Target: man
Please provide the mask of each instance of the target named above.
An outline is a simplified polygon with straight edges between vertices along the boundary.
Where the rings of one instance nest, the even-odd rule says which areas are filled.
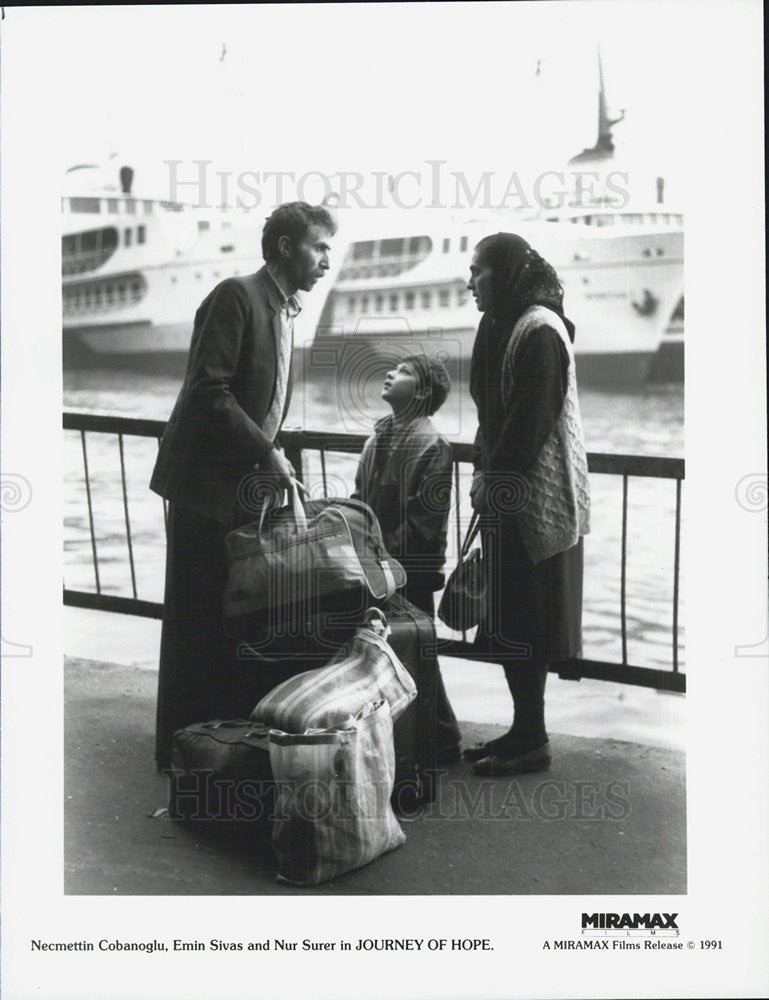
[[[328,268],[329,241],[337,228],[327,209],[295,201],[279,206],[266,221],[262,236],[263,267],[251,276],[226,278],[204,299],[196,314],[185,378],[160,446],[150,488],[169,501],[165,600],[160,655],[155,758],[159,769],[170,767],[173,731],[192,722],[231,717],[236,651],[223,629],[222,602],[226,578],[224,539],[229,530],[244,519],[237,492],[255,468],[281,489],[287,487],[294,470],[275,441],[289,407],[292,379],[293,318],[301,309],[294,294],[300,289],[309,293]]]

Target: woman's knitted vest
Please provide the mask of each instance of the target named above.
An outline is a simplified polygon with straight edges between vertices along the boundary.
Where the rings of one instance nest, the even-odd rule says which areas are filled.
[[[564,402],[556,424],[534,463],[525,473],[527,495],[517,518],[522,541],[528,555],[536,563],[570,548],[590,530],[590,496],[585,448],[577,394],[573,347],[565,326],[558,314],[542,305],[534,305],[521,316],[514,327],[503,361],[502,393],[505,404],[509,401],[515,377],[517,349],[526,335],[536,328],[546,326],[557,331],[569,356],[568,381]]]

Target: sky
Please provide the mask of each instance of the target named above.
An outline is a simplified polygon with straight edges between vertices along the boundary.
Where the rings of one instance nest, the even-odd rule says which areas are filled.
[[[445,160],[449,168],[465,172],[561,169],[568,158],[595,141],[597,112],[597,45],[601,46],[610,110],[626,109],[626,120],[614,130],[619,151],[664,170],[677,171],[685,150],[688,95],[680,56],[689,42],[696,6],[689,2],[614,2],[606,3],[359,4],[33,8],[12,9],[15,44],[46,71],[39,78],[57,108],[54,152],[62,172],[75,163],[115,159],[135,166],[137,191],[168,183],[167,160],[211,160],[215,168],[237,171],[387,171],[424,169],[427,160]]]

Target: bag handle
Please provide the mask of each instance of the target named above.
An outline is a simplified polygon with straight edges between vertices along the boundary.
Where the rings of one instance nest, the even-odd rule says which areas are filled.
[[[474,511],[463,542],[460,554],[460,561],[464,560],[467,556],[474,541],[480,529],[480,517],[478,513]]]
[[[309,494],[305,486],[296,479],[291,478],[291,489],[287,491],[289,504],[293,512],[295,528],[297,533],[307,530],[307,516],[300,495],[300,489],[309,500]],[[264,520],[268,509],[271,505],[269,491],[265,496],[263,501],[259,519],[258,538],[262,540]]]

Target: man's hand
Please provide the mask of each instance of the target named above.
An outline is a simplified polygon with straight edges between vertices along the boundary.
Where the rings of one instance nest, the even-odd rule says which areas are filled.
[[[482,472],[475,472],[470,489],[470,499],[473,510],[479,513],[484,513],[486,509],[486,498],[487,488],[484,476]]]
[[[259,470],[274,478],[277,486],[280,490],[290,490],[292,485],[292,480],[295,476],[295,471],[292,465],[285,456],[283,452],[273,447],[259,463]]]

